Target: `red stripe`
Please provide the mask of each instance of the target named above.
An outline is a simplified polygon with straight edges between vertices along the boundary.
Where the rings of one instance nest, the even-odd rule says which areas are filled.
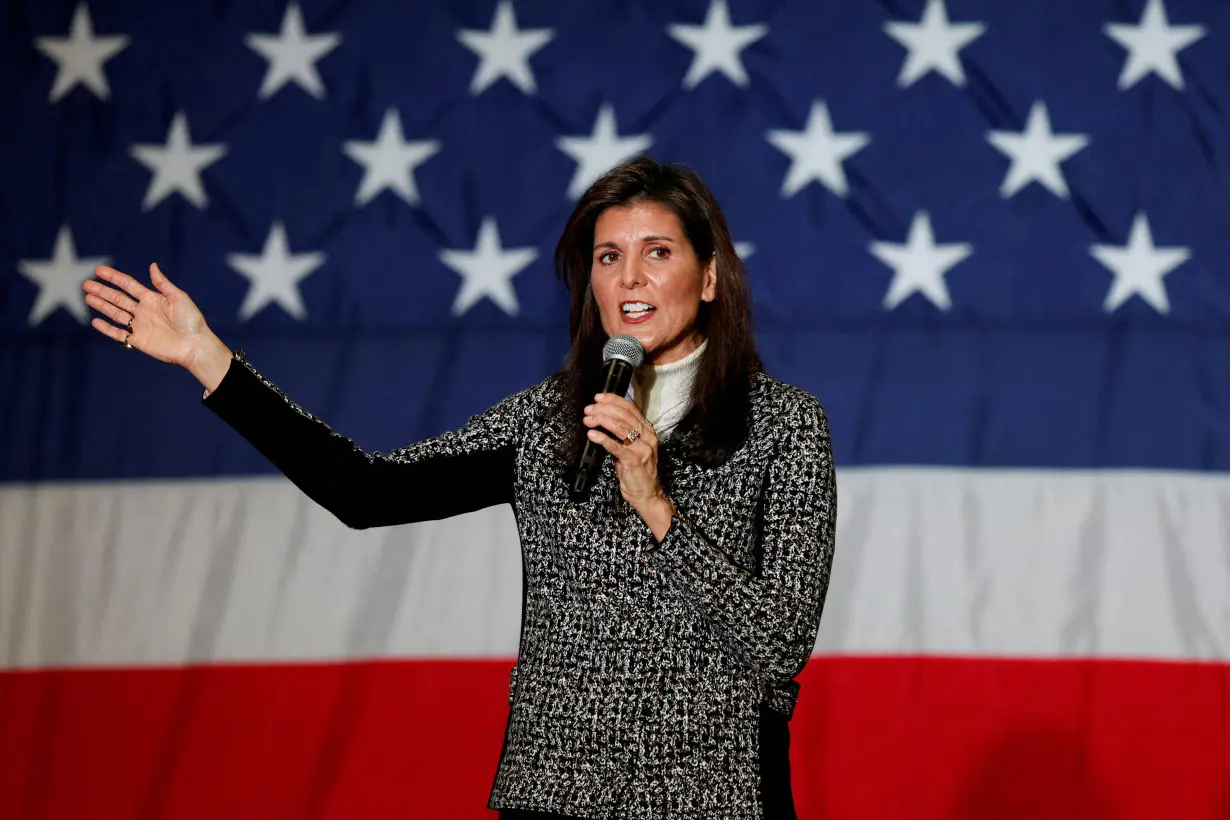
[[[338,665],[218,666],[179,670],[81,670],[0,674],[0,818],[144,818],[343,817],[490,818],[484,807],[503,735],[509,662],[414,662]],[[813,660],[803,677],[803,694],[792,726],[794,779],[800,818],[893,818],[963,820],[990,818],[1222,818],[1230,816],[1230,665],[996,660],[826,658]]]

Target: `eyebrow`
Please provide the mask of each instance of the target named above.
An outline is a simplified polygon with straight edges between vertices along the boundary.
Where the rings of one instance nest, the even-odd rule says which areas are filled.
[[[641,242],[662,241],[672,242],[676,241],[672,237],[664,235],[650,235],[641,237]],[[593,245],[595,250],[606,247],[615,248],[616,244],[613,242],[608,241]]]

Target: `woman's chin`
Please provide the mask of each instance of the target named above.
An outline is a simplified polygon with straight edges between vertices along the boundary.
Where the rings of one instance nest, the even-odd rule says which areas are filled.
[[[629,324],[624,324],[617,327],[613,331],[607,331],[608,338],[619,335],[632,337],[639,342],[647,355],[657,346],[657,341],[653,333],[647,329]]]
[[[633,329],[625,329],[621,333],[634,337],[641,345],[644,353],[645,361],[651,359],[658,346],[657,340],[650,333],[640,333]]]

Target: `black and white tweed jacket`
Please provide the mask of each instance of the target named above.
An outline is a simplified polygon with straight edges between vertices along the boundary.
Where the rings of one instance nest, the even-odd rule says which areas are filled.
[[[750,437],[724,465],[708,469],[691,462],[669,437],[659,445],[660,475],[678,511],[661,543],[620,494],[611,459],[606,460],[589,501],[570,501],[564,469],[549,454],[573,421],[548,416],[557,389],[550,378],[507,398],[452,432],[385,454],[365,452],[293,402],[239,354],[218,387],[202,402],[249,441],[305,493],[354,529],[441,518],[495,504],[512,504],[523,550],[524,592],[520,645],[510,689],[510,717],[488,807],[534,809],[590,818],[759,818],[758,717],[763,705],[790,716],[799,690],[794,679],[813,650],[835,550],[836,490],[827,419],[817,399],[763,373],[753,377]]]

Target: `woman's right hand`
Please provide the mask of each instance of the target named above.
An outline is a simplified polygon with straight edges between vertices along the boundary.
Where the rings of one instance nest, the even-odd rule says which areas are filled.
[[[100,318],[92,318],[91,325],[103,335],[137,349],[161,361],[179,365],[189,370],[210,390],[215,388],[230,365],[231,352],[209,328],[202,313],[187,293],[177,287],[162,272],[156,262],[150,265],[151,282],[158,290],[151,290],[132,277],[108,266],[98,266],[95,270],[97,277],[115,287],[93,280],[82,282],[86,304],[113,320],[112,324]]]

